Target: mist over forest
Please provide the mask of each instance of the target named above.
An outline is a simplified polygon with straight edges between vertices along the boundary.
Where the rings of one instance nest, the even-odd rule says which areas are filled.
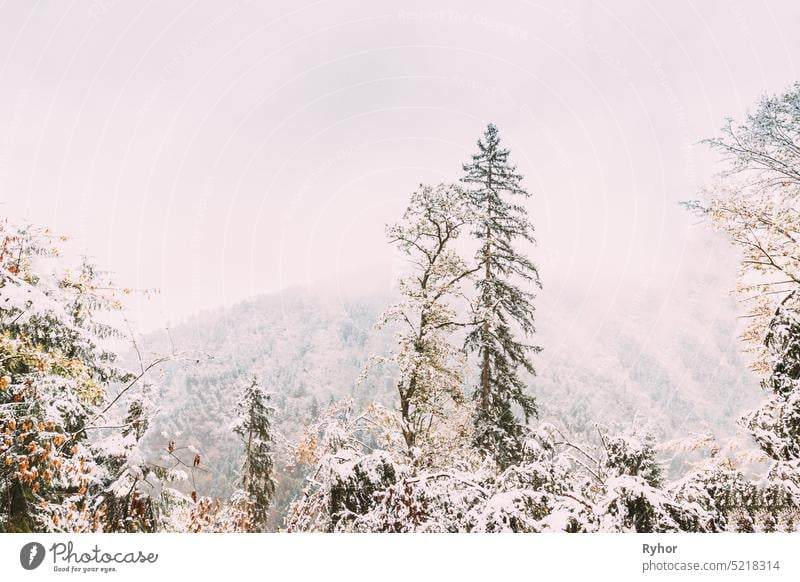
[[[356,0],[294,4],[239,2],[224,6],[202,1],[151,5],[130,2],[11,3],[0,8],[0,350],[0,532],[206,533],[793,532],[800,530],[800,79],[795,4],[590,2],[546,4],[412,1],[399,8]]]

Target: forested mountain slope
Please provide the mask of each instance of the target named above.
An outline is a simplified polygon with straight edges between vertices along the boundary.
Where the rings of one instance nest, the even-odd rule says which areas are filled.
[[[274,525],[278,525],[285,506],[296,494],[301,482],[301,470],[291,465],[290,445],[322,408],[344,396],[352,396],[357,410],[374,401],[391,404],[394,396],[392,369],[378,369],[362,379],[361,374],[370,357],[389,352],[392,346],[392,329],[376,330],[374,324],[392,297],[372,295],[346,298],[315,295],[292,289],[286,292],[258,297],[227,309],[203,313],[170,329],[153,333],[144,340],[148,350],[192,354],[187,363],[169,363],[162,367],[160,409],[145,440],[154,452],[173,439],[199,450],[204,460],[195,485],[202,494],[229,495],[240,464],[241,446],[229,427],[238,391],[254,374],[274,393],[275,429],[286,446],[278,461],[278,490]],[[736,338],[736,303],[730,296],[691,291],[721,284],[699,269],[666,295],[646,291],[608,308],[594,318],[586,316],[585,300],[563,294],[555,299],[543,293],[538,316],[541,342],[545,349],[537,358],[538,376],[529,379],[530,390],[537,398],[541,419],[554,423],[575,437],[593,439],[596,424],[630,423],[635,418],[664,440],[709,431],[726,438],[735,432],[740,414],[758,400],[759,387]],[[717,297],[712,303],[700,297]]]

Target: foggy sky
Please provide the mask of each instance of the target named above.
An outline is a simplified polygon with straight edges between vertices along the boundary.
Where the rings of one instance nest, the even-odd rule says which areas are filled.
[[[795,2],[402,2],[347,1],[343,2],[36,2],[13,0],[0,6],[0,212],[44,224],[73,237],[72,247],[110,268],[121,285],[162,290],[155,299],[133,301],[133,316],[143,328],[153,328],[205,308],[226,305],[252,295],[296,285],[338,293],[388,290],[402,265],[384,239],[384,224],[398,218],[411,191],[421,182],[455,181],[487,122],[495,122],[533,197],[528,205],[539,239],[532,258],[540,265],[545,288],[541,299],[570,296],[576,305],[575,322],[601,309],[623,306],[630,288],[655,296],[656,309],[683,288],[687,271],[718,270],[724,286],[734,281],[733,262],[719,259],[726,246],[709,243],[709,235],[677,203],[693,197],[718,168],[715,155],[697,141],[715,134],[726,116],[741,117],[762,93],[780,91],[800,78],[800,6]]]

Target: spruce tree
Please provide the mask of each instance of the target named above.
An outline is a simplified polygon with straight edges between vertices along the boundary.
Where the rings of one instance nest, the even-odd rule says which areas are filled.
[[[480,244],[475,258],[479,266],[476,283],[477,297],[473,305],[474,322],[466,338],[466,349],[477,353],[480,365],[480,377],[476,397],[475,438],[477,447],[493,457],[501,468],[517,463],[521,456],[527,421],[536,414],[535,399],[526,393],[520,370],[536,373],[529,357],[542,349],[523,341],[535,331],[532,285],[541,289],[537,268],[518,248],[518,243],[533,242],[533,229],[524,207],[514,202],[514,198],[525,199],[531,195],[521,186],[522,178],[509,161],[509,151],[501,147],[497,127],[489,124],[482,139],[477,140],[478,151],[463,168],[465,174],[461,180],[468,187],[468,196],[474,215],[473,234]],[[514,414],[515,405],[523,412],[524,424]]]
[[[264,531],[267,525],[268,511],[275,493],[273,450],[273,440],[271,432],[271,416],[274,410],[269,405],[269,395],[264,392],[257,379],[253,378],[251,382],[244,390],[237,406],[238,417],[233,431],[242,437],[245,447],[240,488],[246,495],[251,528],[255,531]]]
[[[772,371],[762,382],[762,386],[769,396],[758,409],[749,414],[745,420],[759,446],[772,461],[771,476],[777,480],[786,482],[788,490],[795,492],[792,505],[800,507],[800,496],[797,492],[800,484],[800,304],[798,291],[793,291],[778,306],[771,322],[764,342],[767,350],[767,361]]]

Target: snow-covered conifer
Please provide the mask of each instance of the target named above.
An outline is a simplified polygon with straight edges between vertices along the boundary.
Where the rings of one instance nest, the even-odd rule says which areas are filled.
[[[509,150],[502,148],[497,128],[491,123],[477,144],[479,150],[464,167],[463,183],[468,187],[468,197],[473,216],[473,235],[480,244],[475,258],[479,269],[476,279],[477,297],[473,305],[475,322],[466,339],[466,346],[479,357],[480,376],[476,394],[476,444],[494,458],[500,467],[504,468],[519,461],[527,420],[536,413],[535,399],[527,393],[521,370],[533,374],[534,368],[530,357],[541,349],[526,340],[534,331],[533,288],[541,287],[537,268],[519,248],[520,243],[533,242],[533,229],[525,208],[513,199],[526,199],[531,195],[522,187],[522,178],[509,160]],[[525,418],[522,422],[515,416],[514,408],[519,408]]]
[[[267,525],[268,512],[275,493],[274,443],[271,431],[271,420],[274,410],[269,404],[270,396],[263,389],[255,377],[243,391],[237,407],[237,419],[233,430],[242,438],[244,445],[244,458],[239,486],[244,500],[242,507],[249,514],[249,522],[254,531],[264,531]]]

